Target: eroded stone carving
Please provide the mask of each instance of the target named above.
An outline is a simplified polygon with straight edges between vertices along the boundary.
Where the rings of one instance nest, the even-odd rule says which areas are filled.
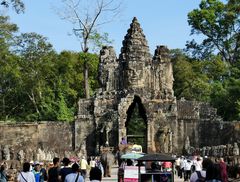
[[[7,146],[6,144],[3,148],[2,154],[3,158],[2,156],[3,160],[10,160],[10,152],[8,144]]]

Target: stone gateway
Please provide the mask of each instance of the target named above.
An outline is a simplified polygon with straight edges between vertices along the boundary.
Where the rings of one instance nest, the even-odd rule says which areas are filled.
[[[151,56],[145,36],[136,18],[134,18],[124,38],[119,58],[117,58],[113,47],[103,47],[100,53],[99,72],[99,82],[101,87],[91,99],[83,99],[79,100],[79,109],[77,119],[75,123],[75,148],[79,149],[92,154],[101,146],[116,146],[120,143],[122,138],[126,138],[129,142],[141,144],[143,148],[143,152],[152,152],[175,153],[190,152],[191,146],[200,147],[207,145],[218,145],[227,143],[229,136],[233,141],[237,138],[236,133],[225,133],[225,131],[234,129],[236,123],[223,122],[221,118],[216,114],[216,109],[209,106],[209,104],[192,101],[186,101],[183,99],[177,101],[173,91],[173,84],[174,80],[173,76],[172,63],[170,58],[169,51],[166,46],[157,46],[153,57]],[[139,125],[138,131],[134,131],[134,125]]]
[[[173,84],[174,80],[173,76],[172,63],[170,58],[169,51],[166,46],[157,46],[153,57],[150,53],[146,38],[136,18],[134,18],[123,41],[123,45],[119,57],[117,57],[113,47],[104,46],[100,52],[99,63],[99,73],[98,78],[100,87],[92,98],[88,99],[80,99],[78,103],[78,113],[73,124],[58,122],[48,122],[30,123],[8,124],[4,123],[0,124],[0,160],[39,160],[50,159],[57,155],[68,156],[75,154],[80,155],[84,154],[91,155],[97,154],[102,146],[116,147],[121,141],[124,137],[128,142],[142,145],[143,152],[152,153],[152,152],[173,153],[191,153],[198,148],[202,148],[200,152],[206,155],[213,153],[223,153],[227,150],[239,155],[239,146],[240,122],[227,122],[217,115],[217,111],[208,104],[196,101],[176,100],[173,90]],[[228,144],[235,147],[216,147]],[[209,145],[219,149],[209,149]]]

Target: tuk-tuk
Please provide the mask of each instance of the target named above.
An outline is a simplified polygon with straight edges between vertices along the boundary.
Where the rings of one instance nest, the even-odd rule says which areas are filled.
[[[138,182],[174,182],[174,166],[175,158],[165,154],[147,154],[142,157],[141,157],[136,160],[140,163],[144,163],[145,165],[145,170],[140,169],[140,166],[138,166]]]

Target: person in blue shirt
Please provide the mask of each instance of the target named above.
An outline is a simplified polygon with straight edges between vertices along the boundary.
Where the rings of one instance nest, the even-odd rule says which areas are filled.
[[[73,173],[68,174],[66,177],[64,182],[84,182],[84,178],[83,177],[80,173],[79,166],[77,163],[75,163],[72,165],[72,169]]]
[[[38,182],[40,182],[41,175],[40,170],[40,166],[39,162],[35,162],[33,171],[32,171],[35,177],[35,181]]]
[[[61,181],[64,182],[65,178],[68,174],[72,173],[72,169],[69,165],[71,161],[70,162],[69,158],[65,157],[65,159],[64,157],[62,161],[63,165],[63,168],[60,169],[60,173],[59,173],[61,177]]]

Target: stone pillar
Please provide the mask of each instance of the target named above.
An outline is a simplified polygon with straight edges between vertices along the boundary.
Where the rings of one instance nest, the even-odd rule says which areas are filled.
[[[173,151],[172,150],[173,142],[172,138],[174,137],[172,137],[173,133],[170,128],[169,130],[168,128],[168,135],[169,139],[168,148],[168,153],[172,153]]]
[[[150,135],[154,134],[152,132],[152,127],[151,123],[153,123],[149,121],[151,120],[148,120],[147,125],[147,153],[149,153],[153,152],[152,149],[152,140],[151,142],[152,136]]]

